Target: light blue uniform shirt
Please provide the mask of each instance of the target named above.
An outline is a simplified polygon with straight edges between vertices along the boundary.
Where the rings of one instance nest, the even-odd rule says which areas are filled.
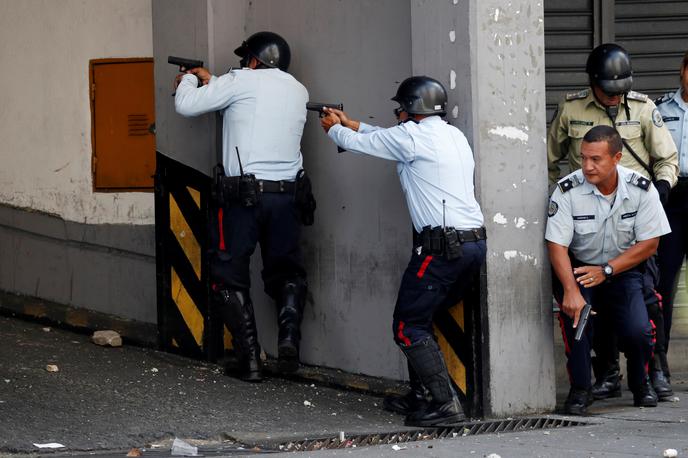
[[[443,199],[446,225],[462,230],[478,228],[484,224],[480,207],[475,198],[473,181],[474,163],[472,151],[463,133],[458,129],[446,123],[438,115],[422,119],[419,123],[410,121],[391,128],[380,128],[361,123],[357,132],[336,124],[327,133],[336,144],[352,152],[365,154],[397,162],[397,169],[415,230],[420,233],[425,226],[443,226]]]
[[[186,74],[176,90],[175,103],[176,111],[183,116],[195,116],[214,111],[221,111],[223,115],[223,164],[228,177],[241,175],[235,147],[238,146],[244,173],[253,174],[259,179],[293,181],[302,166],[300,143],[306,118],[306,106],[308,95],[307,89],[291,75],[278,69],[239,69],[218,77],[213,76],[208,85],[198,88],[196,75]]]
[[[616,166],[619,176],[615,199],[612,207],[595,185],[588,183],[580,169],[570,174],[560,181],[550,200],[545,238],[549,241],[569,248],[577,260],[589,265],[601,265],[618,256],[637,242],[651,239],[672,232],[659,198],[658,192],[648,179],[623,166]],[[646,191],[640,187],[650,185]],[[569,190],[563,193],[562,187]]]
[[[685,115],[688,110],[688,105],[682,98],[682,93],[680,89],[673,93],[667,93],[657,101],[657,108],[661,114],[664,122],[670,132],[678,151],[679,159],[679,176],[688,177],[688,116]]]

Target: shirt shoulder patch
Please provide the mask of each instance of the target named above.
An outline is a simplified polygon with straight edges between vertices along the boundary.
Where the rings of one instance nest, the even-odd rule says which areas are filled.
[[[550,201],[548,209],[548,217],[552,217],[553,216],[557,213],[559,208],[557,203],[555,201],[551,200]]]
[[[664,122],[662,116],[657,108],[654,108],[652,113],[652,117],[653,123],[656,127],[661,128],[664,124]]]
[[[627,94],[627,98],[633,100],[639,101],[644,103],[648,101],[649,98],[648,95],[634,91],[629,91]]]
[[[566,97],[566,101],[581,99],[588,97],[589,93],[589,89],[585,89],[580,91],[571,93],[567,93]]]
[[[627,176],[626,180],[627,182],[636,186],[645,191],[648,191],[650,186],[651,182],[650,180],[636,173],[632,173]]]

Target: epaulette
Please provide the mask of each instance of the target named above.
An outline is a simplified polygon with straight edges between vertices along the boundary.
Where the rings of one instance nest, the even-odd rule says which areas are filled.
[[[576,187],[582,183],[583,181],[579,178],[577,174],[573,173],[564,178],[558,182],[558,186],[562,193],[565,193]]]
[[[670,100],[674,97],[675,93],[676,92],[670,92],[661,96],[654,100],[655,105],[658,106]]]
[[[627,98],[633,100],[639,101],[644,103],[648,101],[649,98],[648,95],[634,91],[629,91],[627,94]]]
[[[644,191],[648,191],[651,183],[651,181],[643,176],[636,173],[632,173],[627,176],[626,181],[644,190]]]
[[[572,93],[567,93],[566,97],[566,101],[581,99],[588,97],[589,93],[589,89],[585,89],[580,91]]]

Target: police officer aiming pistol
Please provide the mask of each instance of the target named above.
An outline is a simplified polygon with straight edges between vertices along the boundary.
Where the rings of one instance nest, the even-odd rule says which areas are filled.
[[[213,76],[204,68],[194,68],[177,78],[175,104],[177,112],[184,116],[195,116],[216,111],[223,115],[222,162],[215,168],[211,228],[211,280],[214,292],[214,306],[232,335],[235,350],[239,360],[239,377],[248,381],[260,381],[262,377],[259,345],[252,303],[249,292],[250,282],[249,263],[257,243],[261,245],[263,265],[262,277],[266,293],[277,302],[279,327],[278,345],[279,367],[285,371],[296,371],[299,361],[300,326],[306,294],[306,274],[301,261],[299,244],[302,221],[311,224],[314,205],[309,183],[302,169],[300,142],[306,118],[307,89],[287,72],[291,55],[287,41],[273,32],[259,32],[252,35],[233,52],[241,58],[241,69],[233,69],[219,77]],[[197,88],[197,78],[204,84]]]
[[[341,110],[327,109],[328,115],[321,119],[322,126],[337,145],[351,152],[395,161],[413,224],[414,230],[411,258],[403,276],[394,312],[393,327],[394,340],[407,358],[411,390],[404,397],[387,397],[384,403],[385,408],[406,415],[406,425],[425,426],[455,423],[465,418],[433,331],[433,316],[438,309],[447,304],[456,304],[470,286],[484,261],[486,253],[485,231],[481,210],[475,198],[473,181],[474,161],[470,146],[461,131],[445,122],[447,94],[440,82],[425,76],[415,76],[403,81],[392,99],[400,105],[394,111],[399,123],[396,127],[386,128],[376,127],[351,119]]]
[[[561,305],[560,319],[562,323],[571,387],[564,407],[567,414],[584,414],[593,400],[591,389],[591,348],[594,326],[588,326],[579,341],[573,339],[581,311],[587,302],[598,312],[605,312],[609,315],[627,358],[628,383],[633,395],[635,406],[654,407],[657,403],[657,397],[650,383],[646,369],[652,351],[651,326],[645,305],[643,291],[645,260],[655,253],[661,235],[671,232],[656,189],[647,178],[620,165],[622,145],[621,136],[611,126],[596,126],[586,133],[581,142],[582,169],[575,171],[560,181],[550,200],[546,235],[551,263],[559,282],[555,284],[555,296]]]

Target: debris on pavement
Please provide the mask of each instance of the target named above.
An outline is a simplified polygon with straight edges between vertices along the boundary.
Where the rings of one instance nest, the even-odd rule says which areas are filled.
[[[171,450],[171,455],[176,456],[198,456],[198,448],[182,440],[175,438],[172,445]]]
[[[675,449],[665,449],[663,453],[663,457],[670,458],[674,458],[678,456],[678,451]]]
[[[126,456],[129,457],[138,457],[142,456],[142,452],[141,449],[135,447],[130,449]]]
[[[495,453],[488,454],[486,458],[501,458],[501,456]]]
[[[392,449],[396,451],[405,450],[408,448],[405,446],[400,446],[395,444],[395,445],[392,446]]]
[[[106,330],[102,331],[95,331],[91,338],[92,342],[98,345],[105,346],[118,347],[122,347],[122,340],[120,335],[116,331],[110,330]]]
[[[44,327],[41,329],[45,332],[50,332],[51,330],[51,328],[49,327]]]
[[[33,443],[33,445],[39,448],[44,448],[53,449],[60,448],[64,448],[65,446],[59,443],[52,442],[50,443],[45,443],[41,444],[37,443]]]
[[[51,372],[57,372],[59,371],[59,367],[56,365],[52,364],[48,364],[47,366],[46,364],[46,371]]]
[[[313,405],[310,401],[306,400],[303,402],[304,406],[308,407],[312,407]]]

